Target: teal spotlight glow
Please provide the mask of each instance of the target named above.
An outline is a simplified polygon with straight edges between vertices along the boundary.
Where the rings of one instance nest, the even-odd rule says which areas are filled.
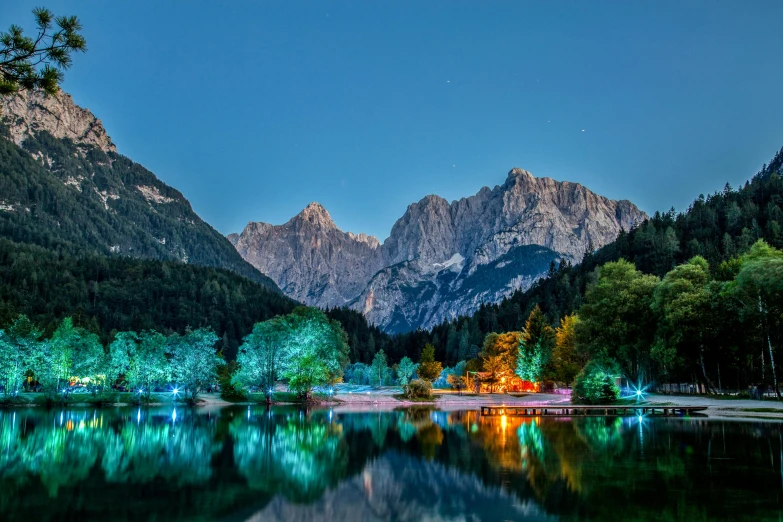
[[[635,398],[637,402],[644,399],[646,387],[641,386],[641,384],[637,386],[632,385],[633,389],[634,390],[632,395],[630,396],[635,397]]]

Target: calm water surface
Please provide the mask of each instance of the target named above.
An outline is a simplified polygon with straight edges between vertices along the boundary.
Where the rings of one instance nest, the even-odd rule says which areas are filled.
[[[482,418],[475,412],[442,412],[421,408],[379,413],[342,413],[326,410],[304,412],[293,409],[229,408],[208,411],[170,408],[41,411],[37,410],[0,411],[0,521],[304,521],[449,520],[460,521],[549,520],[783,520],[783,425],[775,423],[726,422],[697,419],[615,419],[593,418],[571,420]]]

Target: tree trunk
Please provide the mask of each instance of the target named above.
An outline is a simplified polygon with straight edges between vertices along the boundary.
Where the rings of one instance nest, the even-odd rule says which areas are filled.
[[[703,356],[703,345],[700,344],[700,348],[699,352],[700,358],[700,363],[703,375],[704,380],[708,388],[708,391],[713,394],[715,393],[715,389],[707,375],[706,369]]]
[[[773,384],[777,397],[781,399],[781,394],[778,385],[774,357],[768,325],[766,307],[763,302],[759,292],[758,302],[758,306],[762,319],[762,331],[766,338],[770,359],[770,363],[773,380]],[[762,353],[763,355],[763,348]]]
[[[779,399],[781,398],[781,393],[779,389],[777,379],[774,358],[772,346],[770,337],[768,331],[766,335],[769,352],[771,368],[772,372],[773,380],[773,385],[775,389],[776,394]]]

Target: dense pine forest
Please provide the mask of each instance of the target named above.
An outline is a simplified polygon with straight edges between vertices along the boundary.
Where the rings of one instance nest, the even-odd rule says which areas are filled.
[[[143,260],[127,257],[106,257],[91,253],[76,257],[31,245],[0,239],[0,322],[7,327],[22,312],[47,333],[52,332],[64,317],[71,316],[76,325],[98,335],[104,343],[109,342],[115,331],[155,329],[164,333],[184,332],[186,328],[211,327],[222,339],[220,346],[228,360],[233,357],[242,338],[250,332],[254,323],[291,312],[297,304],[280,293],[227,270],[192,265],[174,261]]]

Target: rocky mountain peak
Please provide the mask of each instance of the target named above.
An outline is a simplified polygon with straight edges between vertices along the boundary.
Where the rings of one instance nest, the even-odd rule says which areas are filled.
[[[312,225],[324,228],[337,228],[332,219],[329,213],[322,205],[317,202],[312,202],[303,209],[292,221],[308,223]]]
[[[47,95],[41,91],[22,91],[12,96],[0,98],[0,118],[9,128],[12,139],[18,145],[34,133],[44,131],[59,139],[67,138],[76,144],[81,144],[95,146],[105,152],[116,152],[116,148],[99,119],[87,109],[77,106],[70,95],[62,91],[55,96]]]
[[[507,180],[518,178],[527,178],[532,179],[535,177],[528,171],[517,167],[513,167],[508,173]]]

